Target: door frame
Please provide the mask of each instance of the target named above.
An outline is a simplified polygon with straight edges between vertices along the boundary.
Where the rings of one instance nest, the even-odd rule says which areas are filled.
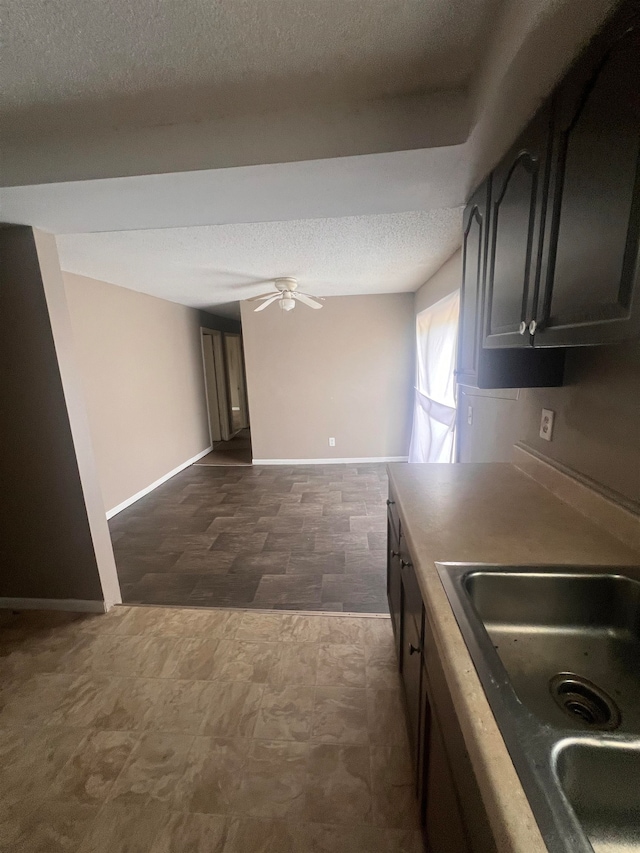
[[[230,428],[230,418],[227,375],[227,368],[222,337],[222,332],[200,326],[200,342],[203,367],[203,377],[208,419],[208,424],[210,439],[212,445],[221,440],[229,440],[232,434]],[[215,375],[214,380],[217,393],[217,412],[212,413],[212,404],[208,390],[208,374],[204,340],[205,335],[211,337],[212,341],[213,367]],[[221,439],[214,439],[211,426],[211,421],[213,416],[217,417],[220,428]]]
[[[249,414],[247,388],[246,373],[244,358],[243,338],[241,333],[229,332],[223,332],[222,337],[224,356],[225,374],[227,394],[229,422],[231,435],[235,434],[249,426]],[[231,381],[226,343],[229,338],[234,338],[238,339],[239,349],[239,367],[242,382],[241,403],[242,427],[234,432],[233,427],[231,384]]]

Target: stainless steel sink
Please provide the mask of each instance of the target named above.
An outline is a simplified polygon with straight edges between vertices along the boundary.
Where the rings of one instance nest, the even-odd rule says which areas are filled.
[[[559,746],[555,762],[556,772],[564,794],[573,809],[596,853],[618,853],[640,849],[640,749],[629,745],[593,739],[589,741],[583,740],[567,741]]]
[[[437,563],[438,570],[475,665],[550,852],[557,853],[640,851],[640,583],[618,568],[516,567]]]
[[[570,725],[593,730],[600,703],[596,697],[589,703],[590,686],[580,690],[580,680],[596,687],[620,713],[621,722],[614,726],[615,714],[601,726],[640,734],[640,583],[619,575],[476,571],[465,576],[465,590],[492,641],[519,699],[545,722],[562,728]],[[550,687],[551,679],[566,672],[578,676],[572,692],[562,689],[568,679],[559,679]],[[585,701],[580,703],[581,692]]]

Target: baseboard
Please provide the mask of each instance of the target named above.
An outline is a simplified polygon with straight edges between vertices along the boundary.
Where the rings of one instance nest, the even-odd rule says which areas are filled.
[[[90,600],[59,599],[22,598],[0,597],[0,609],[25,610],[37,610],[104,613],[107,609],[104,601]]]
[[[106,512],[106,516],[108,520],[137,501],[173,477],[211,452],[212,445],[207,448],[190,459],[186,461],[148,486],[132,496]]]
[[[374,463],[397,462],[408,462],[408,456],[397,457],[366,457],[332,458],[290,459],[252,459],[253,465],[294,465],[335,464],[359,464]]]

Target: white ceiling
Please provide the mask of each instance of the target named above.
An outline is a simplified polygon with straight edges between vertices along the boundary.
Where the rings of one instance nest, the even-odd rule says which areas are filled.
[[[232,168],[0,188],[0,220],[17,224],[27,224],[55,233],[159,229],[189,226],[340,217],[453,207],[463,204],[466,198],[468,173],[461,145],[428,149],[287,163],[274,163]]]
[[[300,289],[321,296],[405,292],[416,291],[459,246],[462,209],[456,208],[422,212],[180,228],[59,235],[56,239],[63,270],[112,283],[194,307],[228,312],[228,304],[267,291],[272,278],[289,275],[298,277]]]
[[[3,7],[2,91],[0,95],[0,114],[6,134],[63,127],[74,133],[79,123],[85,127],[172,124],[331,102],[362,100],[464,86],[475,68],[489,23],[500,0],[244,0],[164,2],[160,0],[89,2],[78,0],[5,0]]]
[[[223,311],[225,305],[263,290],[258,282],[281,275],[298,275],[302,288],[321,295],[415,291],[461,243],[461,206],[473,185],[491,168],[616,0],[180,0],[103,0],[4,0],[1,61],[0,124],[9,140],[4,146],[0,220],[34,225],[57,233],[63,269],[183,303]]]

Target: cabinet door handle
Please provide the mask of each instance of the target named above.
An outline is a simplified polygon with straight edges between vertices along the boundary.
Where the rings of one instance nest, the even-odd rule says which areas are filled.
[[[391,500],[392,499],[387,499],[386,501],[386,505],[388,506],[395,505],[395,501]]]
[[[529,333],[532,335],[536,334],[535,333],[537,328],[537,324],[536,320],[532,320],[530,324],[529,325]]]
[[[523,320],[520,324],[518,330],[520,335],[524,335],[526,332],[528,328],[527,322]]]
[[[411,563],[409,561],[401,560],[401,565],[403,568],[410,567],[411,565]]]
[[[420,647],[416,647],[411,644],[410,642],[409,649],[409,654],[412,655],[415,653],[420,653],[421,651]]]
[[[391,557],[393,558],[398,557],[400,556],[399,552],[392,550],[391,553]]]

